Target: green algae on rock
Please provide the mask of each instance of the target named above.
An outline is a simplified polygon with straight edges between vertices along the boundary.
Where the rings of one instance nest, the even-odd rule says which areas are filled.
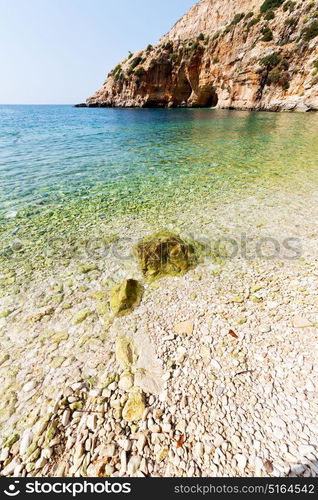
[[[125,315],[129,313],[140,304],[141,299],[143,294],[143,287],[137,280],[131,279],[127,279],[120,284],[116,285],[112,290],[110,294],[110,304],[112,312],[117,316],[121,316]]]
[[[175,276],[182,275],[198,264],[199,260],[199,250],[197,243],[188,243],[179,236],[169,232],[163,231],[142,239],[136,246],[135,250],[138,260],[139,265],[144,275],[149,278],[159,278],[165,276]]]
[[[4,444],[3,447],[3,448],[10,447],[16,442],[18,441],[20,437],[19,434],[15,433],[11,435]]]
[[[80,310],[75,316],[73,320],[73,325],[76,325],[81,323],[89,317],[92,313],[92,311],[88,310]]]

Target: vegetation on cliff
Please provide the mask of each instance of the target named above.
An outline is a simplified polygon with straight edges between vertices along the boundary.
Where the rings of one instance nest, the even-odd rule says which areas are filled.
[[[259,1],[259,6],[251,12],[249,2],[242,0],[233,7],[231,0],[220,0],[212,5],[206,0],[201,0],[156,46],[148,45],[146,49],[135,54],[131,54],[113,69],[101,89],[87,101],[87,106],[160,107],[217,107],[251,109],[297,109],[301,110],[318,109],[318,94],[317,83],[312,77],[312,63],[318,56],[315,40],[318,35],[318,3],[312,1],[272,0]],[[274,53],[283,61],[270,68],[262,60]],[[229,20],[230,6],[235,11]]]

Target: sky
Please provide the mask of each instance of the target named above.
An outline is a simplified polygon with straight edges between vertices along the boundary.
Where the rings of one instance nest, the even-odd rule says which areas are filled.
[[[150,43],[154,45],[196,1],[194,0],[30,0],[0,0],[0,72],[0,104],[72,104],[82,102],[101,86],[110,70],[130,52],[145,48]]]

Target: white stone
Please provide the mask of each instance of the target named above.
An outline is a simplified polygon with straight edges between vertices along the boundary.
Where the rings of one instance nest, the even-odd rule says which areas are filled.
[[[312,325],[312,323],[306,318],[302,316],[298,315],[293,318],[293,324],[294,328],[302,328],[311,327]]]
[[[33,390],[36,386],[36,381],[33,380],[27,383],[23,386],[23,391],[25,392],[29,392]]]
[[[235,458],[237,462],[239,471],[243,474],[245,472],[245,468],[247,464],[247,459],[245,455],[241,454],[237,454],[236,453]]]
[[[125,451],[123,449],[122,452],[120,454],[120,462],[121,466],[120,471],[123,475],[126,472],[127,468],[127,456]]]
[[[127,470],[128,474],[131,475],[135,474],[138,469],[140,465],[141,459],[139,456],[131,456],[128,463]]]
[[[315,392],[315,387],[312,381],[309,379],[306,384],[306,390],[309,392]]]
[[[108,384],[108,389],[112,391],[115,391],[117,388],[117,382],[115,382],[111,383],[109,386]]]
[[[17,466],[21,464],[17,461],[19,460],[15,458],[1,471],[2,476],[11,476],[13,473],[16,467]]]
[[[53,449],[51,447],[49,448],[44,448],[41,453],[41,456],[47,459],[50,459],[51,458],[53,453]]]
[[[176,430],[181,431],[179,432],[184,433],[186,429],[187,425],[187,422],[184,420],[182,420],[178,422],[176,426]]]
[[[130,440],[128,439],[124,439],[126,440],[121,440],[121,442],[119,442],[120,446],[127,452],[131,450],[132,444]]]
[[[9,447],[5,447],[7,448],[3,448],[0,455],[0,462],[4,462],[9,456]]]
[[[45,457],[41,456],[37,461],[35,465],[35,470],[43,468],[46,464],[47,463],[47,459]]]
[[[19,452],[22,457],[24,456],[26,452],[32,441],[32,432],[28,430],[26,430],[23,435],[20,442]]]
[[[124,391],[128,391],[132,388],[134,381],[133,376],[130,374],[124,374],[120,379],[118,385],[120,389]]]
[[[64,427],[68,425],[70,419],[70,415],[71,413],[69,409],[67,409],[63,412],[62,419],[62,424]]]
[[[176,362],[178,363],[182,363],[185,359],[187,351],[183,346],[181,346],[177,348],[176,353]]]
[[[299,448],[299,452],[301,456],[307,456],[311,454],[316,455],[316,450],[314,446],[310,445],[300,445]]]
[[[274,427],[272,431],[273,432],[273,436],[278,440],[283,439],[284,435],[285,435],[284,431],[280,428],[278,427]]]
[[[90,414],[87,420],[87,427],[94,432],[96,432],[95,431],[97,427],[97,415],[95,414]]]
[[[213,359],[211,359],[210,364],[212,368],[216,370],[220,370],[221,369],[221,365],[220,364],[217,360]]]
[[[272,424],[278,427],[285,428],[286,426],[286,424],[281,418],[277,417],[270,417],[270,420]]]
[[[204,447],[203,443],[199,442],[197,442],[194,447],[194,451],[193,452],[195,457],[197,458],[201,458],[203,456],[204,452]]]
[[[143,434],[142,433],[138,439],[137,444],[137,449],[139,454],[141,454],[146,443],[146,436]]]
[[[91,397],[95,398],[98,397],[101,393],[101,389],[93,389],[91,390],[90,390],[88,394],[90,398]]]
[[[162,424],[162,432],[168,433],[169,431],[170,433],[172,426],[171,428],[171,424],[165,423],[166,424]]]

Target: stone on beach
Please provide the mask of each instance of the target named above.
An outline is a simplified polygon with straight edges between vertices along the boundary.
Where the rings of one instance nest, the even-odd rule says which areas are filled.
[[[140,391],[136,390],[130,394],[126,403],[123,409],[122,415],[125,420],[129,422],[135,422],[141,420],[143,416],[144,411],[146,407],[145,404],[145,400],[143,395]]]
[[[293,324],[294,328],[301,328],[312,327],[313,325],[307,318],[303,316],[298,315],[293,318]]]
[[[188,320],[176,324],[174,327],[174,332],[178,334],[179,335],[191,335],[193,332],[194,327],[194,323],[192,320]]]
[[[128,314],[135,308],[139,305],[143,294],[143,288],[141,284],[136,280],[132,279],[125,279],[122,283],[115,286],[112,290],[110,294],[110,304],[112,312],[117,316],[122,316]]]
[[[149,278],[160,277],[168,275],[182,275],[197,264],[198,258],[193,244],[185,242],[180,236],[167,232],[160,232],[141,240],[137,245],[135,249],[137,256],[139,265],[144,275]]]
[[[122,335],[116,338],[116,359],[118,364],[123,368],[129,368],[134,361],[134,345],[132,337]]]

